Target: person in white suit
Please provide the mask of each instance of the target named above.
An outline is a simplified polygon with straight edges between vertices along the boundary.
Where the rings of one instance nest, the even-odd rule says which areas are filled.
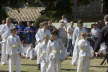
[[[60,65],[61,61],[60,63],[61,59],[61,55],[62,47],[64,46],[61,46],[61,42],[58,38],[58,36],[57,38],[58,33],[59,32],[55,31],[51,33],[51,38],[48,42],[48,46],[47,47],[49,60],[48,62],[49,64],[48,65],[47,72],[60,72]]]
[[[20,68],[21,64],[20,63],[20,59],[22,47],[21,42],[19,36],[18,36],[15,28],[11,29],[11,35],[7,38],[6,45],[6,53],[8,57],[9,63],[9,72],[13,72],[14,66],[15,64],[16,68],[16,72],[21,72]]]
[[[40,56],[40,60],[41,72],[46,72],[48,63],[48,57],[47,46],[49,39],[49,37],[47,35],[45,39],[41,44],[40,49],[40,54],[41,52]]]
[[[79,55],[77,68],[77,72],[89,72],[90,58],[93,57],[94,52],[92,47],[90,45],[89,41],[87,39],[87,33],[83,32],[82,32],[80,36],[80,38],[77,45],[78,45],[79,51]]]
[[[80,19],[77,24],[77,27],[74,29],[72,39],[73,40],[72,43],[74,47],[73,52],[72,61],[72,65],[77,65],[77,63],[79,55],[78,52],[79,54],[79,47],[78,49],[77,45],[79,38],[81,32],[87,32],[86,28],[83,27],[83,23]]]
[[[36,40],[37,43],[35,48],[37,55],[37,64],[40,65],[40,57],[41,53],[40,49],[42,42],[46,39],[46,35],[48,37],[50,37],[51,34],[49,29],[48,28],[48,22],[44,21],[46,22],[42,22],[40,25],[43,27],[39,29],[35,36]],[[40,69],[40,66],[39,67]]]
[[[0,31],[0,35],[2,40],[2,44],[1,55],[1,64],[6,64],[7,62],[6,49],[6,41],[8,37],[11,33],[10,32],[10,28],[11,30],[14,26],[15,27],[12,23],[10,18],[6,18],[6,23],[1,26]]]

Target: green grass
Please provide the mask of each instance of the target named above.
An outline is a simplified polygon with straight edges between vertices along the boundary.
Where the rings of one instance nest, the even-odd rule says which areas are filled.
[[[22,59],[21,64],[22,62],[22,64],[21,68],[22,72],[40,72],[37,67],[36,62],[36,60],[32,60]],[[98,65],[101,63],[102,59],[92,59],[91,61],[90,72],[105,72],[108,67],[108,65],[102,65],[104,66]],[[71,58],[69,58],[63,62],[61,66],[62,72],[76,72],[76,67],[71,65]],[[8,71],[8,66],[7,65],[3,66],[0,65],[0,72],[2,71],[3,72],[4,71]]]

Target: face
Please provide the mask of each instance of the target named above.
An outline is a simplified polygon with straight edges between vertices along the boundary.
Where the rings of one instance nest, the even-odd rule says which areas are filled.
[[[48,29],[48,25],[47,24],[43,26],[45,27],[43,28]]]
[[[6,23],[9,24],[11,24],[11,20],[10,19],[6,19]]]
[[[85,33],[81,33],[81,37],[86,39],[87,38],[87,34]]]
[[[3,19],[2,24],[5,24],[5,20],[4,21]]]
[[[17,30],[13,30],[12,33],[12,34],[16,35],[17,34]]]
[[[52,23],[52,21],[48,21],[48,25],[51,25]]]

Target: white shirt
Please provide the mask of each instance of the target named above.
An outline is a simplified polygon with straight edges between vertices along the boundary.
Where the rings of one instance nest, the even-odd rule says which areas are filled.
[[[22,47],[21,42],[19,36],[16,35],[16,36],[11,35],[7,38],[6,43],[6,54],[11,55],[22,53],[21,52]]]
[[[16,27],[12,24],[11,23],[9,28],[7,25],[8,24],[5,24],[1,26],[0,33],[2,40],[8,39],[6,38],[11,34],[10,30],[13,28],[14,28]]]
[[[72,40],[73,40],[72,44],[75,45],[76,39],[77,41],[79,37],[81,32],[87,32],[86,28],[84,28],[84,27],[80,29],[79,27],[76,27],[73,32]]]
[[[68,26],[67,31],[67,37],[68,39],[72,39],[73,31],[74,29],[70,26]],[[71,34],[70,35],[70,33],[71,33]]]
[[[45,30],[42,28],[40,29],[39,29],[35,36],[37,42],[43,40],[46,35],[48,35],[50,38],[51,35],[50,30]]]
[[[90,45],[90,44],[87,40],[83,39],[82,39],[78,41],[78,47],[80,51],[79,54],[79,56],[89,56],[89,57],[93,56],[93,49]]]

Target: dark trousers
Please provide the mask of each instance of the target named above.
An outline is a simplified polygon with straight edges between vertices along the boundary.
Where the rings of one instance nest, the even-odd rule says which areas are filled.
[[[67,52],[69,52],[72,57],[73,51],[72,39],[68,39],[67,48]]]

